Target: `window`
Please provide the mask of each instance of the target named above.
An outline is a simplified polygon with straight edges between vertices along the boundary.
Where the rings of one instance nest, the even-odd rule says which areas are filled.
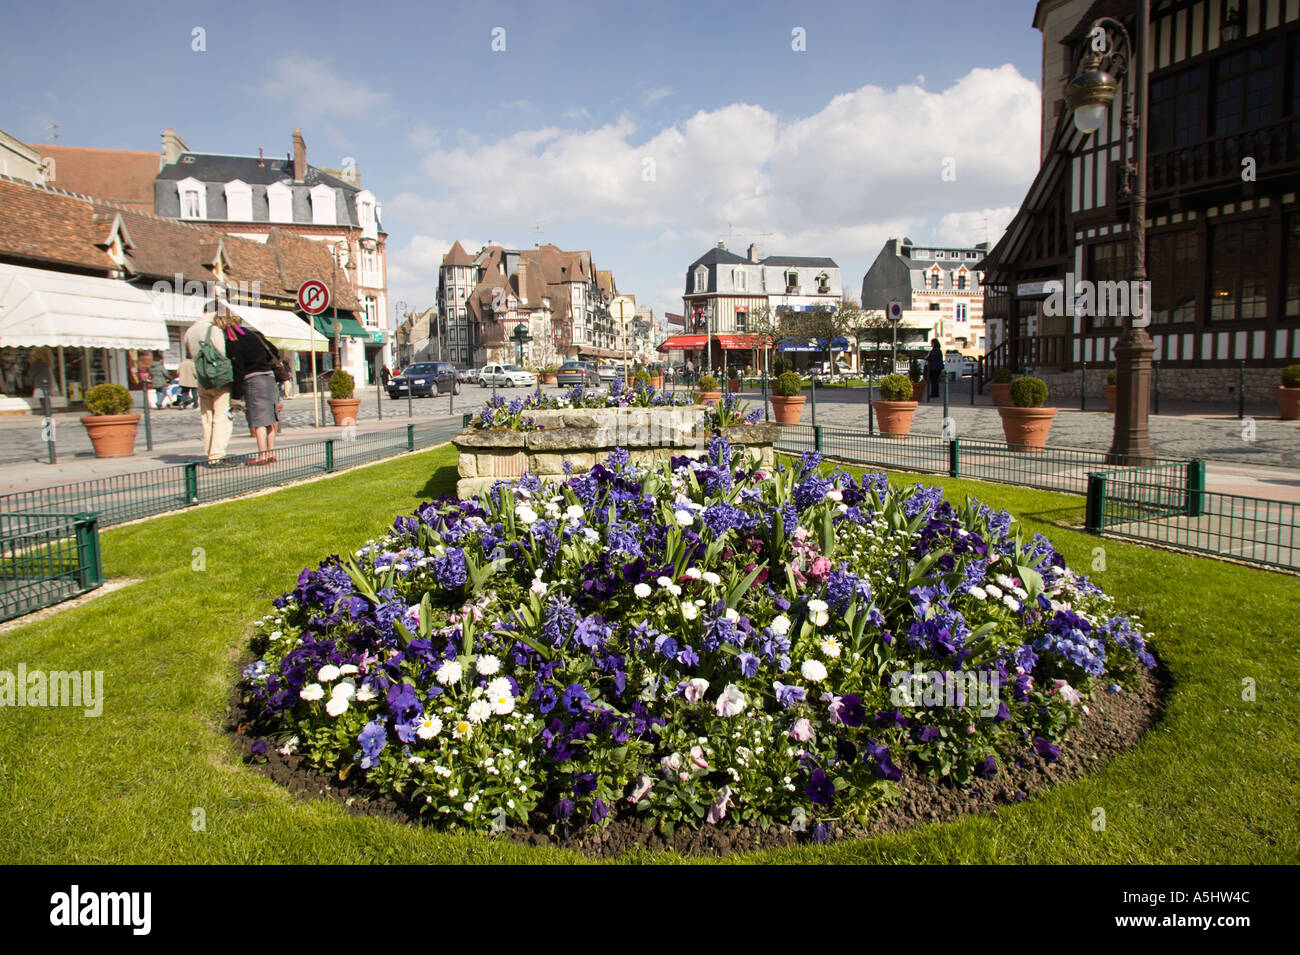
[[[747,291],[746,272],[742,269],[733,269],[733,289],[736,291]]]
[[[371,238],[377,238],[377,207],[373,194],[368,190],[363,190],[357,194],[356,201],[358,220],[364,237]]]
[[[193,178],[187,178],[177,182],[178,194],[181,206],[181,219],[206,219],[206,192],[204,184]]]
[[[743,333],[747,331],[748,315],[748,307],[736,308],[735,315],[735,327],[737,331]]]
[[[234,180],[225,184],[225,194],[227,206],[227,220],[232,221],[248,222],[253,220],[252,207],[252,193],[251,186],[239,180]]]
[[[1151,283],[1151,321],[1158,324],[1193,321],[1196,316],[1198,293],[1203,274],[1199,264],[1199,238],[1195,231],[1186,230],[1177,232],[1157,234],[1148,237],[1147,260],[1148,276]]]
[[[785,272],[787,291],[790,292],[797,290],[798,286],[798,274],[797,270],[792,269]]]
[[[941,276],[940,270],[936,269],[931,273],[931,290],[937,290],[940,288]]]
[[[1122,323],[1114,313],[1115,309],[1106,307],[1113,303],[1127,301],[1118,295],[1108,295],[1099,287],[1100,283],[1111,283],[1126,280],[1125,270],[1127,262],[1126,242],[1122,240],[1095,244],[1087,248],[1087,279],[1094,284],[1094,293],[1087,326],[1093,328],[1113,327]],[[1066,289],[1066,294],[1074,295],[1074,289]]]
[[[1225,57],[1214,64],[1214,134],[1219,135],[1268,123],[1272,115],[1272,92],[1274,73],[1273,45],[1271,43],[1249,50],[1245,50]]]
[[[1256,218],[1231,222],[1212,227],[1210,238],[1211,295],[1209,317],[1213,321],[1227,321],[1265,317],[1267,302],[1267,257],[1260,252],[1269,247],[1267,225],[1264,219]]]
[[[293,221],[292,208],[292,189],[286,182],[279,182],[268,186],[266,191],[268,200],[269,218],[270,222],[288,223]]]
[[[824,294],[829,292],[830,288],[829,277],[826,272],[822,272],[817,276],[818,291]]]
[[[1150,103],[1149,150],[1156,151],[1191,144],[1200,138],[1200,69],[1194,68],[1150,82]]]
[[[964,271],[958,274],[956,286],[958,290],[967,290],[967,276]]]
[[[322,225],[336,225],[336,195],[335,190],[328,186],[321,184],[311,188],[310,197],[312,208],[312,223]]]
[[[941,309],[940,303],[936,302],[931,302],[929,306],[929,311],[940,311]]]
[[[968,309],[967,303],[958,303],[955,307],[955,320],[958,322],[966,322],[968,317],[967,307]]]
[[[694,278],[695,282],[694,287],[694,291],[698,293],[706,291],[707,287],[707,281],[708,271],[706,267],[702,265],[695,270]]]

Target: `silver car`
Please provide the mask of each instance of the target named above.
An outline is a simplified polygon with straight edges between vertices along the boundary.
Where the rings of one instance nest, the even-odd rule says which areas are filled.
[[[489,364],[484,367],[480,376],[480,384],[484,387],[533,387],[536,383],[536,379],[533,374],[517,365],[509,364]]]

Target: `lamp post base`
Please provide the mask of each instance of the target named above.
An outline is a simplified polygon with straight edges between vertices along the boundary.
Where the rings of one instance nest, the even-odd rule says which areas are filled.
[[[1114,350],[1117,360],[1117,387],[1113,439],[1108,455],[1108,463],[1126,465],[1141,465],[1154,461],[1155,455],[1150,444],[1148,424],[1148,411],[1151,399],[1152,362],[1155,346],[1145,328],[1128,328],[1116,344]]]

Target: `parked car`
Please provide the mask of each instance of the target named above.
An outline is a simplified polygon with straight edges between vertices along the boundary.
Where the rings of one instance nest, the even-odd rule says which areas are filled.
[[[597,368],[600,381],[603,383],[613,382],[618,376],[615,366],[607,364],[602,364]]]
[[[595,366],[590,362],[575,360],[564,361],[557,373],[557,381],[560,387],[567,387],[575,385],[592,386],[599,386],[601,382],[599,374]]]
[[[463,383],[476,383],[478,379],[478,369],[473,368],[457,369],[456,375],[457,381]]]
[[[952,381],[976,373],[976,362],[954,350],[950,350],[945,353],[944,368],[944,374]]]
[[[536,378],[532,373],[515,364],[490,364],[483,367],[480,377],[480,385],[486,387],[490,386],[503,387],[533,387],[536,383]]]
[[[450,362],[419,362],[410,365],[388,380],[388,393],[392,399],[407,395],[409,390],[410,397],[431,397],[435,394],[460,394],[460,385],[455,368]]]

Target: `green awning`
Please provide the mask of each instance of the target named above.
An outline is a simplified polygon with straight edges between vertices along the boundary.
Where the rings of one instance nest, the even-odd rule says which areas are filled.
[[[337,319],[340,327],[339,334],[344,337],[363,338],[369,338],[370,334],[354,317],[343,315],[339,315]],[[313,317],[314,324],[318,332],[328,338],[332,338],[334,334],[333,324],[334,320],[330,314],[321,314]]]

